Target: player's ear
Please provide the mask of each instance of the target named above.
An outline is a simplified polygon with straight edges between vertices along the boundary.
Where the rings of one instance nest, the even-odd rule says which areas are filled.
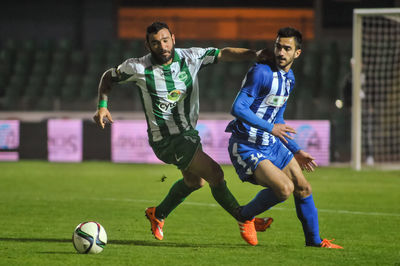
[[[172,41],[175,46],[175,35],[173,34],[171,34]]]
[[[295,52],[295,57],[293,58],[298,58],[300,55],[302,51],[301,49],[297,49]]]
[[[145,40],[145,48],[150,52],[151,51],[150,46],[147,40]]]

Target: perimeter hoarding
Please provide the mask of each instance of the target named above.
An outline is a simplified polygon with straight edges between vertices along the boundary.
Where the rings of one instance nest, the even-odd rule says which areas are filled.
[[[145,121],[139,120],[122,120],[113,122],[111,136],[112,153],[111,157],[113,162],[138,163],[161,163],[154,154],[148,143],[147,130],[147,125]],[[287,120],[286,123],[296,129],[297,133],[294,135],[295,141],[299,144],[301,148],[308,152],[315,157],[318,165],[324,166],[329,165],[330,159],[330,122],[325,120]],[[199,131],[202,141],[203,150],[219,163],[224,164],[231,164],[227,150],[230,134],[225,132],[225,128],[230,120],[199,120],[196,129]]]
[[[50,119],[47,124],[48,140],[48,160],[54,162],[81,162],[82,160],[83,148],[82,150],[83,143],[82,120],[76,119]]]
[[[20,122],[17,120],[0,120],[0,161],[18,161],[19,157],[19,153],[18,153],[20,133]]]

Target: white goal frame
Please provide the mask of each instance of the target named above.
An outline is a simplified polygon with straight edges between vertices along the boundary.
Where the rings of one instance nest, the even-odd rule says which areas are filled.
[[[362,146],[362,106],[360,93],[361,91],[361,71],[362,49],[362,17],[367,16],[383,15],[400,14],[400,8],[372,8],[370,9],[354,9],[353,14],[353,43],[352,52],[354,61],[352,77],[352,110],[351,143],[351,164],[353,169],[357,170],[361,170],[362,164],[361,162],[362,158],[362,154],[361,150]]]

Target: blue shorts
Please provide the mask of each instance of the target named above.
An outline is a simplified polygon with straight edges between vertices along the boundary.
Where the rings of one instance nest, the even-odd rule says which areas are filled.
[[[240,179],[244,182],[246,181],[251,183],[256,184],[253,174],[255,170],[260,162],[266,159],[270,161],[281,170],[293,159],[293,155],[279,139],[274,143],[267,146],[262,145],[258,145],[242,140],[231,137],[229,141],[229,146],[228,148],[231,161]]]

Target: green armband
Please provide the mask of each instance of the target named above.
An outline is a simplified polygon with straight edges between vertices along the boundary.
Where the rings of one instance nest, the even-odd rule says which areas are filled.
[[[100,100],[98,104],[98,108],[107,108],[107,100]]]

